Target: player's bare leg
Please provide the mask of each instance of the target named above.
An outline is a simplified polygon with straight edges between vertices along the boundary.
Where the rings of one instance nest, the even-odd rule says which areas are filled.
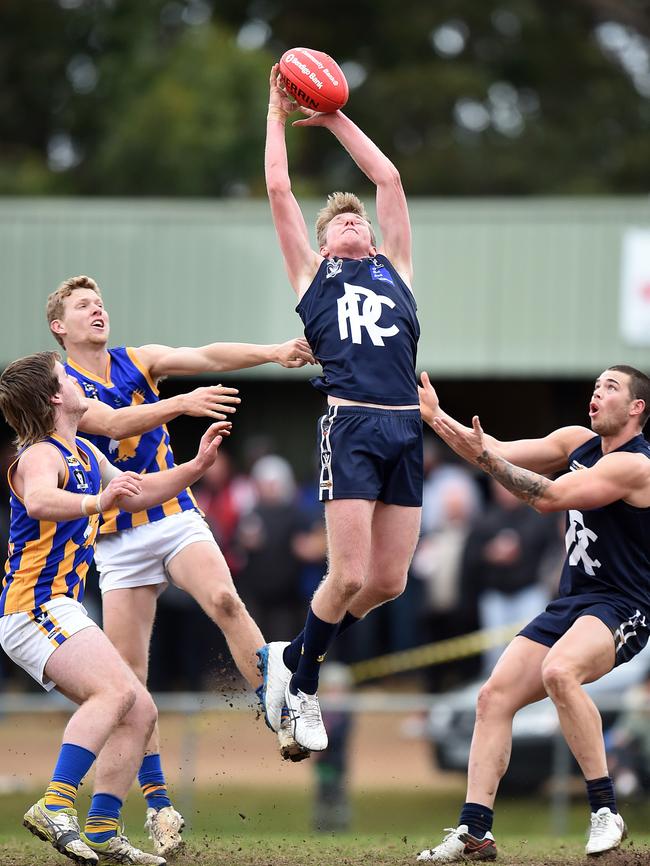
[[[290,728],[296,741],[306,749],[320,751],[327,747],[327,736],[323,723],[317,695],[319,669],[347,611],[351,600],[364,584],[369,567],[372,531],[372,519],[376,503],[368,500],[342,499],[327,502],[325,508],[328,542],[328,572],[314,595],[308,613],[304,631],[293,643],[300,642],[301,648],[293,671],[285,665],[279,667],[287,680],[284,695]],[[265,680],[267,717],[272,726],[282,708],[282,691],[272,688],[275,680],[283,686],[283,676],[271,677],[268,673]],[[267,672],[272,672],[273,664],[267,664]]]
[[[542,699],[546,696],[541,674],[542,664],[549,648],[518,635],[508,646],[497,663],[490,677],[480,690],[477,702],[476,719],[471,745],[468,769],[467,801],[493,807],[499,783],[506,771],[510,760],[512,740],[512,721],[515,714],[520,708]]]
[[[550,650],[543,664],[542,673],[545,688],[556,707],[564,736],[584,775],[591,804],[591,827],[586,849],[587,854],[601,854],[618,846],[627,833],[625,823],[617,810],[614,792],[607,765],[600,712],[581,685],[598,679],[611,670],[615,662],[615,648],[611,630],[595,616],[583,616],[578,619],[568,631]]]
[[[53,779],[65,778],[66,782],[51,782],[45,797],[29,809],[24,818],[24,825],[35,835],[49,842],[64,855],[77,862],[91,864],[97,862],[97,854],[80,838],[80,830],[74,806],[79,783],[111,735],[136,702],[136,684],[135,679],[101,630],[95,627],[88,627],[67,639],[50,657],[45,667],[45,677],[55,682],[59,691],[80,705],[66,726],[57,768],[66,767],[63,777],[55,772]],[[93,658],[93,665],[86,665],[83,660]]]
[[[477,701],[476,718],[468,766],[468,783],[466,800],[458,827],[449,831],[441,843],[420,853],[418,860],[436,862],[464,862],[469,859],[492,860],[496,858],[496,847],[491,831],[491,815],[499,783],[509,764],[512,740],[512,719],[519,709],[546,696],[542,680],[542,664],[549,648],[519,636],[506,648],[489,679],[482,688]],[[480,833],[471,826],[471,819],[462,820],[464,815],[476,810],[480,813],[486,810],[490,818]]]
[[[103,619],[104,629],[126,662],[142,685],[146,686],[148,675],[149,648],[156,609],[159,585],[147,585],[138,587],[111,590],[103,594]],[[160,738],[157,720],[145,748],[139,775],[139,779],[147,804],[145,828],[153,842],[157,854],[165,856],[178,851],[182,845],[181,833],[184,827],[184,819],[174,808],[168,796],[160,759]],[[153,774],[149,767],[150,763],[154,769]]]
[[[192,596],[223,633],[236,666],[254,691],[260,684],[261,680],[257,665],[256,651],[264,644],[264,639],[257,625],[248,612],[236,590],[226,562],[218,546],[207,541],[200,541],[183,548],[168,564],[167,569],[174,584]]]
[[[542,667],[544,687],[555,704],[564,736],[586,779],[602,777],[608,774],[601,716],[592,700],[584,690],[582,684],[597,680],[613,668],[615,660],[615,649],[611,631],[602,621],[592,616],[584,616],[579,618],[564,636],[550,649]]]
[[[370,557],[366,578],[362,587],[348,603],[347,609],[355,618],[361,618],[376,607],[398,597],[405,589],[409,568],[419,536],[421,513],[421,508],[392,505],[377,502],[372,516]]]

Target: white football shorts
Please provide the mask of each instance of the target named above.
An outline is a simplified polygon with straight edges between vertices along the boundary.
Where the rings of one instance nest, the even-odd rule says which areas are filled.
[[[56,685],[51,680],[44,678],[44,670],[47,662],[54,651],[70,637],[85,628],[98,626],[88,615],[86,609],[76,600],[65,597],[57,597],[33,611],[8,614],[0,618],[0,645],[9,658],[36,680],[48,692]]]
[[[99,584],[102,594],[115,589],[131,588],[148,585],[159,585],[159,593],[165,589],[168,582],[167,566],[173,557],[190,544],[201,541],[216,542],[205,520],[193,509],[165,517],[157,521],[99,537],[96,545],[95,560],[100,576]]]

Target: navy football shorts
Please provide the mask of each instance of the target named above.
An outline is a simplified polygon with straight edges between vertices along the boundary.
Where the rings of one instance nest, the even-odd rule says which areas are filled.
[[[422,421],[419,410],[393,410],[356,406],[330,406],[318,423],[318,441],[320,461],[319,497],[322,502],[333,499],[363,499],[397,505],[419,507],[422,503],[423,467]]]
[[[650,633],[650,623],[644,614],[632,603],[622,598],[607,598],[600,594],[584,594],[575,596],[568,596],[552,601],[543,612],[522,629],[518,634],[551,648],[571,627],[579,617],[589,615],[600,619],[612,632],[616,651],[615,666],[627,662],[641,651],[647,643]]]

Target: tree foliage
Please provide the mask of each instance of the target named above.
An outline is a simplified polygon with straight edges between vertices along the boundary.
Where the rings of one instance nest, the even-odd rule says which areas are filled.
[[[0,14],[0,192],[18,194],[238,195],[261,194],[265,107],[269,66],[286,48],[302,44],[328,51],[342,63],[353,85],[348,112],[396,162],[410,194],[636,193],[647,190],[648,136],[650,124],[650,3],[642,0],[419,0],[401,5],[391,0],[333,0],[321,6],[284,0],[137,0],[4,0]],[[334,140],[320,129],[289,131],[294,184],[300,192],[321,193],[336,186],[360,186],[359,175]]]

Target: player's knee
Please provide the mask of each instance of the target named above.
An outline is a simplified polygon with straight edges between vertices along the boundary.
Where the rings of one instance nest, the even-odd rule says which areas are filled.
[[[550,696],[559,695],[565,692],[576,683],[576,678],[571,668],[560,660],[552,660],[542,666],[542,678],[543,684],[547,692]]]
[[[119,723],[131,712],[136,702],[137,696],[137,689],[134,683],[117,682],[106,682],[102,695],[109,706],[115,714]]]
[[[509,704],[507,690],[503,689],[492,676],[487,682],[483,684],[478,694],[476,712],[477,719],[483,719],[487,717],[502,713],[509,708]]]
[[[381,579],[377,581],[373,581],[373,587],[379,600],[386,602],[398,598],[404,591],[406,584],[406,575],[400,573],[393,575],[387,574],[383,575]]]
[[[347,599],[351,598],[361,590],[364,584],[364,580],[362,576],[353,572],[347,572],[339,575],[330,575],[335,581],[343,598]]]
[[[218,620],[235,618],[245,609],[244,605],[233,586],[217,586],[211,593],[209,602],[213,617]]]

